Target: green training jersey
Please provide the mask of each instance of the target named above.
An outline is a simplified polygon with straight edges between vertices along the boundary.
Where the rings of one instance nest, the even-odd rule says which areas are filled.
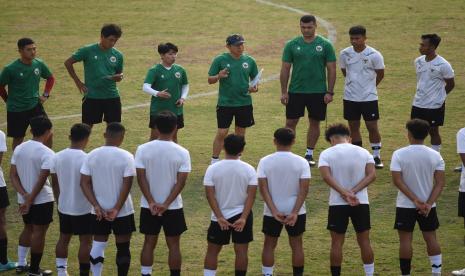
[[[32,65],[23,64],[19,59],[7,65],[0,74],[0,85],[5,86],[7,84],[8,88],[7,111],[14,112],[19,112],[33,109],[39,102],[39,86],[41,78],[48,79],[52,74],[46,64],[41,60],[37,58],[32,60]]]
[[[336,60],[335,51],[330,41],[318,34],[311,43],[305,42],[303,36],[297,37],[287,42],[284,48],[282,59],[283,62],[292,63],[292,73],[288,93],[327,93],[326,70],[326,66],[328,62],[335,62]]]
[[[146,76],[144,83],[151,84],[152,89],[159,91],[167,89],[167,92],[171,94],[171,97],[167,99],[151,96],[150,115],[155,115],[163,110],[167,110],[171,111],[177,115],[183,114],[183,106],[178,107],[175,103],[181,98],[182,90],[182,86],[188,84],[187,74],[184,68],[181,65],[173,64],[169,70],[161,64],[157,64],[150,68]]]
[[[123,56],[121,52],[114,48],[103,50],[98,43],[85,46],[76,51],[71,57],[76,61],[83,61],[84,65],[85,85],[88,90],[86,97],[96,99],[106,99],[119,97],[119,93],[115,81],[111,79],[111,76],[115,74],[122,73],[123,69]]]
[[[215,58],[212,63],[209,72],[208,71],[209,76],[216,76],[223,68],[228,68],[229,76],[219,80],[219,89],[218,106],[227,106],[231,107],[252,105],[252,99],[248,90],[249,86],[249,81],[255,77],[258,73],[256,62],[251,56],[244,54],[238,59],[233,58],[230,53],[223,53]]]

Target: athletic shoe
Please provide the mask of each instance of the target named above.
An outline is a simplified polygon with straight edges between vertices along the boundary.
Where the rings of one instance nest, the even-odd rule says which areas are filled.
[[[23,266],[21,265],[17,265],[16,268],[16,273],[18,274],[25,273],[29,271],[29,265],[27,264]]]
[[[47,269],[39,269],[39,273],[35,273],[29,272],[28,276],[49,276],[53,274],[53,272],[51,270]]]
[[[462,172],[462,166],[458,166],[454,168],[454,172]]]
[[[306,154],[304,158],[308,161],[309,165],[312,167],[316,165],[316,163],[313,158],[313,156],[311,155]]]
[[[1,264],[0,262],[0,272],[2,271],[6,271],[14,269],[17,267],[17,263],[15,262],[9,261],[5,264]]]
[[[452,275],[465,275],[465,268],[461,270],[456,270],[452,271]]]
[[[375,164],[375,168],[377,169],[381,169],[384,168],[384,165],[381,160],[380,157],[376,156],[377,157],[374,157]]]

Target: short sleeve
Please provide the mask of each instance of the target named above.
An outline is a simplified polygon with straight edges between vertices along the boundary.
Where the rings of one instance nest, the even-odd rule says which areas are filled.
[[[155,81],[155,68],[150,68],[152,69],[149,69],[147,73],[145,78],[144,83],[149,83],[147,84],[153,85]]]
[[[326,62],[335,62],[336,60],[335,50],[333,46],[330,42],[328,42],[326,43],[325,52],[326,58]]]
[[[318,163],[318,167],[322,167],[324,166],[329,167],[329,161],[327,159],[327,154],[326,150],[324,151],[320,154],[320,155]]]
[[[50,168],[50,173],[54,174],[56,173],[56,169],[57,155],[54,155],[54,158],[53,156]]]
[[[441,66],[441,73],[443,78],[445,79],[449,79],[454,78],[454,70],[453,70],[451,65],[447,62]]]
[[[0,74],[0,85],[5,86],[3,85],[8,85],[10,81],[9,71],[7,67],[5,67]]]
[[[188,84],[188,80],[187,73],[185,69],[183,69],[182,72],[182,85],[184,85]]]
[[[345,54],[342,50],[340,54],[339,64],[341,69],[345,69],[346,68],[346,64],[344,56],[345,56]]]
[[[0,131],[0,152],[6,152],[7,150],[6,140],[6,136],[4,132]]]
[[[46,170],[50,170],[53,166],[54,158],[55,154],[52,152],[48,152],[48,151],[42,156],[41,161],[41,169]]]
[[[89,157],[91,156],[87,155],[81,167],[80,172],[81,174],[90,176],[91,174],[90,166],[89,165]]]
[[[178,171],[179,172],[190,172],[191,170],[191,160],[189,152],[186,150],[183,154],[182,163]]]
[[[16,147],[15,150],[14,150],[12,155],[10,164],[12,165],[16,165],[16,161],[18,149],[18,147]]]
[[[88,47],[83,47],[79,49],[74,53],[73,53],[71,57],[76,61],[78,62],[81,61],[85,61],[86,59],[87,54],[88,50]]]
[[[291,63],[293,62],[293,58],[291,44],[289,41],[285,46],[283,50],[282,59],[283,62]]]
[[[257,186],[258,184],[257,173],[253,167],[251,166],[249,166],[248,177],[249,178],[248,183],[249,186]]]
[[[390,170],[393,171],[399,172],[402,171],[400,161],[398,156],[398,152],[396,150],[393,154],[391,159]]]
[[[136,169],[134,159],[132,155],[130,154],[128,154],[127,159],[127,161],[123,176],[124,177],[128,177],[137,175],[136,174]]]
[[[376,70],[380,70],[385,68],[384,61],[384,59],[380,52],[376,52],[374,55],[372,62],[373,62],[373,68]]]
[[[261,159],[258,164],[257,169],[257,177],[260,178],[267,178],[265,171],[265,161],[262,159]]]
[[[143,150],[142,151],[141,146],[139,146],[136,151],[135,156],[135,167],[141,169],[145,169],[146,167],[144,163],[142,154]]]
[[[439,155],[438,161],[435,168],[436,171],[444,171],[445,169],[445,162],[440,154]]]
[[[52,74],[50,70],[47,65],[43,62],[41,62],[41,68],[42,66],[41,73],[41,77],[45,79],[46,79],[53,75]]]
[[[221,69],[220,66],[221,65],[220,61],[220,57],[218,56],[213,60],[208,73],[209,76],[214,76],[218,74]]]
[[[213,179],[213,169],[211,165],[207,168],[207,169],[205,173],[204,180],[203,179],[204,186],[214,186]]]
[[[308,161],[304,160],[302,160],[301,165],[301,170],[300,179],[310,179],[311,177],[311,172],[310,167]]]
[[[371,154],[367,151],[365,151],[366,155],[366,164],[375,164],[374,158],[372,154]]]
[[[251,70],[249,75],[252,79],[256,77],[258,73],[258,68],[255,60],[253,59],[251,59]]]
[[[465,153],[465,128],[462,128],[457,134],[457,153]]]

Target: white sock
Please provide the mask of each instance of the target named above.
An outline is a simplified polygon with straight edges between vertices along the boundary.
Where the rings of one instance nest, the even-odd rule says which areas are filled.
[[[307,148],[306,153],[306,155],[312,155],[313,157],[313,149]]]
[[[374,263],[370,263],[372,264],[365,264],[363,265],[365,273],[366,276],[373,276],[374,272]]]
[[[213,158],[212,156],[211,161],[210,165],[211,164],[212,165],[220,161],[220,159],[218,158]]]
[[[67,258],[56,258],[56,262],[57,274],[59,276],[67,276]]]
[[[441,145],[431,145],[431,148],[436,151],[439,152],[440,152],[441,148]]]
[[[19,245],[18,248],[18,266],[26,266],[27,264],[27,257],[30,247],[24,247]]]
[[[141,266],[141,274],[145,275],[146,274],[151,275],[152,273],[152,266]]]
[[[100,258],[98,257],[104,258],[104,251],[107,245],[107,242],[101,242],[93,240],[92,247],[90,254],[91,258],[95,259]],[[103,259],[102,262],[99,262],[95,264],[91,261],[91,270],[93,275],[96,276],[100,276],[102,272],[103,268]]]
[[[371,143],[371,147],[373,151],[373,156],[376,157],[380,157],[381,143]]]
[[[273,268],[275,267],[271,266],[273,267],[268,267],[262,266],[262,274],[265,276],[272,276],[273,274]]]
[[[216,270],[214,270],[204,269],[204,276],[216,276]]]
[[[442,256],[440,253],[439,255],[429,256],[430,261],[432,270],[432,273],[441,273],[442,260]]]

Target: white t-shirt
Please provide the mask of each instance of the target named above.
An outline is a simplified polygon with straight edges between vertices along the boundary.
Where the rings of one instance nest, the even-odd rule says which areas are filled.
[[[433,188],[434,178],[434,171],[445,171],[445,164],[440,154],[434,150],[424,145],[410,145],[395,151],[392,156],[390,168],[390,171],[401,172],[403,180],[410,190],[422,201],[427,202]],[[396,206],[402,208],[416,208],[415,204],[399,190],[397,198]],[[435,202],[432,207],[436,206]]]
[[[374,164],[373,156],[365,149],[348,143],[340,143],[325,150],[320,154],[318,166],[321,167],[329,167],[332,175],[339,185],[348,191],[354,187],[366,176],[365,171],[367,164]],[[340,205],[348,205],[348,204],[337,191],[330,187],[329,206]],[[356,194],[360,204],[369,204],[367,188],[364,188]]]
[[[461,154],[465,154],[465,128],[463,128],[459,130],[457,134],[457,153]],[[462,164],[462,169],[461,176],[459,192],[465,192],[465,167],[463,163]]]
[[[50,171],[57,175],[60,191],[58,202],[58,209],[61,213],[75,216],[87,214],[91,212],[92,207],[84,195],[80,185],[80,178],[81,180],[80,170],[87,155],[84,151],[76,149],[67,148],[57,153],[54,158],[52,167]]]
[[[102,146],[91,151],[87,156],[80,171],[82,174],[91,176],[94,194],[100,206],[105,210],[113,209],[120,195],[123,183],[123,178],[136,175],[133,155],[127,151],[117,147],[111,146]],[[130,193],[117,216],[118,217],[127,216],[134,213],[134,209]],[[92,207],[92,213],[95,213]]]
[[[255,169],[250,165],[240,160],[234,160],[226,159],[209,166],[206,171],[204,178],[204,186],[213,186],[215,189],[215,194],[218,205],[223,215],[226,219],[230,218],[243,212],[244,207],[247,197],[247,192],[248,186],[257,186],[257,177]],[[213,211],[211,215],[211,220],[218,221]]]
[[[4,153],[7,152],[6,139],[5,133],[4,132],[0,130],[0,152]],[[0,167],[0,187],[5,187],[6,185],[6,183],[4,177],[3,171],[1,165]]]
[[[268,189],[274,204],[279,211],[287,215],[291,213],[294,207],[300,191],[300,179],[310,179],[311,177],[310,167],[307,160],[291,152],[279,151],[261,158],[257,168],[257,174],[258,178],[267,178]],[[272,214],[266,203],[264,203],[264,215],[268,216],[272,216]],[[298,213],[299,214],[306,214],[306,207],[304,202]]]
[[[191,166],[189,151],[177,144],[171,141],[154,140],[139,146],[137,149],[135,156],[135,162],[136,168],[146,169],[146,176],[152,196],[157,203],[163,203],[169,195],[177,182],[177,174],[180,172],[191,172]],[[183,204],[181,194],[179,194],[176,199],[172,202],[168,208],[170,210],[183,208]],[[141,207],[146,208],[150,208],[146,199],[142,194],[141,199]]]
[[[378,100],[376,85],[376,70],[384,69],[384,59],[380,52],[369,46],[367,46],[363,51],[359,53],[354,50],[353,46],[349,46],[340,52],[340,65],[341,69],[346,69],[345,85],[344,92],[344,99],[346,100],[359,102],[372,101]]]
[[[27,193],[31,193],[38,179],[41,169],[50,170],[53,164],[54,152],[43,144],[37,141],[30,140],[17,146],[14,151],[11,160],[11,164],[16,166],[16,167],[22,186]],[[48,179],[47,179],[42,189],[34,200],[33,204],[40,204],[54,201],[53,192]],[[18,203],[20,204],[24,203],[23,197],[18,192]]]
[[[438,55],[432,60],[428,62],[425,59],[424,55],[415,59],[414,64],[416,70],[417,82],[416,93],[412,105],[420,108],[437,109],[442,106],[446,98],[445,83],[445,79],[450,79],[454,77],[454,71],[448,61]]]

